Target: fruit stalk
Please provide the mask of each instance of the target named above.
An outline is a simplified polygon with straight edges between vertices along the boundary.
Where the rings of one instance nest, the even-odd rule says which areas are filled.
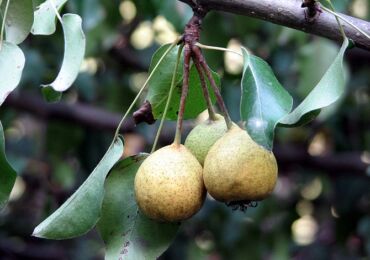
[[[212,103],[206,82],[202,68],[198,60],[193,58],[194,65],[195,65],[198,72],[204,97],[207,104],[209,119],[213,121],[216,121],[216,117],[214,109],[212,105]]]
[[[217,101],[221,109],[226,122],[227,128],[231,129],[232,125],[232,121],[229,114],[227,109],[220,92],[211,74],[211,72],[205,59],[199,47],[195,46],[193,46],[192,50],[196,60],[198,60],[198,61],[202,67],[211,85],[216,96]]]
[[[185,110],[185,105],[188,92],[189,84],[190,58],[191,60],[191,50],[189,44],[185,43],[184,50],[184,58],[183,77],[183,81],[182,92],[181,96],[177,122],[176,132],[175,136],[174,143],[180,145],[181,143],[181,135],[182,129],[183,117]]]
[[[181,45],[178,50],[176,62],[172,77],[170,90],[169,93],[163,114],[161,120],[152,148],[151,153],[152,153],[155,151],[158,141],[163,125],[169,106],[176,83],[175,81],[179,63],[180,62],[181,54],[183,49],[183,45]]]

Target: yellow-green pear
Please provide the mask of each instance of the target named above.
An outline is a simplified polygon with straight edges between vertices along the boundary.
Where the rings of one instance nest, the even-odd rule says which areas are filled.
[[[267,150],[253,141],[246,131],[234,125],[231,129],[212,146],[205,159],[203,175],[206,188],[210,195],[218,201],[227,202],[237,202],[256,201],[261,200],[268,196],[274,189],[277,179],[277,164],[273,153]]]
[[[156,151],[152,154],[141,164],[135,177],[135,192],[136,200],[141,211],[147,216],[152,219],[163,222],[171,222],[180,221],[189,218],[199,211],[205,199],[205,191],[202,174],[202,167],[198,161],[190,151],[185,146],[178,144],[173,144],[164,147]]]
[[[223,136],[227,132],[227,127],[226,123],[224,119],[221,115],[217,114],[215,120],[208,119],[195,127],[188,135],[186,139],[184,144],[192,153],[197,159],[203,165],[206,156],[209,150],[217,140]]]

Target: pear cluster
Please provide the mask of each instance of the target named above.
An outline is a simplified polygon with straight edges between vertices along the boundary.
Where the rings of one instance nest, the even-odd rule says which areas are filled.
[[[262,200],[268,196],[274,189],[277,178],[277,164],[274,154],[254,142],[247,132],[235,124],[228,130],[223,116],[217,115],[215,120],[209,119],[195,127],[189,134],[184,145],[174,144],[161,148],[152,154],[142,163],[135,177],[135,196],[140,209],[148,217],[158,221],[167,222],[181,221],[191,217],[198,212],[204,202],[206,191],[215,199],[221,202],[236,204]]]

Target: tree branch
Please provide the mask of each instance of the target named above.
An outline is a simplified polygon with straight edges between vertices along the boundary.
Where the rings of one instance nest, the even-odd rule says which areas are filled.
[[[342,38],[338,24],[334,16],[324,11],[313,22],[309,22],[306,18],[305,13],[305,9],[301,7],[302,0],[287,0],[283,1],[273,0],[196,0],[197,3],[207,10],[213,10],[227,12],[244,15],[268,21],[277,24],[285,26],[309,33],[325,37],[337,41],[342,41]],[[343,22],[342,23],[347,37],[354,41],[355,45],[360,48],[370,51],[370,40],[349,25]],[[368,34],[370,34],[370,22],[342,14],[341,15]],[[194,8],[194,0],[180,0]]]
[[[27,112],[44,119],[60,119],[93,129],[100,130],[114,131],[118,124],[121,117],[121,114],[106,111],[92,106],[78,103],[73,104],[69,104],[61,102],[52,104],[46,102],[40,97],[26,93],[17,94],[11,94],[4,104],[4,108],[13,108]],[[322,171],[334,177],[339,175],[358,176],[366,177],[366,171],[369,165],[361,161],[361,152],[355,152],[343,153],[316,157],[310,156],[304,146],[299,147],[295,146],[280,145],[275,147],[274,151],[281,169],[302,168]],[[135,125],[132,118],[129,118],[125,124],[121,127],[121,132],[129,132],[134,131]],[[169,136],[173,136],[174,129],[168,130],[167,134],[160,138],[165,139]],[[164,143],[169,140],[163,140]]]
[[[42,98],[32,94],[24,93],[19,94],[15,93],[8,96],[3,106],[25,111],[33,114],[44,119],[57,119],[75,123],[92,129],[114,131],[117,127],[122,116],[119,114],[106,111],[89,105],[78,103],[70,104],[61,102],[57,103],[47,103]],[[134,130],[135,124],[132,118],[128,118],[121,128],[121,132],[130,132]]]

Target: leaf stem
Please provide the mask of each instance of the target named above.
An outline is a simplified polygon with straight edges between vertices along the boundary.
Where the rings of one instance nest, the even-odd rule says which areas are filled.
[[[163,60],[171,50],[175,47],[179,40],[176,40],[174,43],[173,42],[161,57],[153,69],[145,82],[141,88],[133,101],[122,118],[118,125],[114,135],[113,142],[118,137],[119,133],[119,131],[124,121],[133,108],[135,104],[144,90],[148,84],[148,83]]]
[[[180,62],[181,54],[183,49],[183,45],[182,44],[178,50],[178,52],[176,62],[172,77],[171,86],[169,92],[169,96],[168,96],[164,111],[162,116],[160,124],[158,129],[156,135],[152,148],[151,153],[153,153],[155,151],[159,138],[165,119],[169,106],[176,83],[175,81],[179,63]]]
[[[4,12],[2,24],[1,28],[0,37],[0,51],[2,48],[2,46],[4,34],[6,19],[8,11],[10,0],[7,0]]]
[[[333,15],[335,16],[335,21],[336,19],[339,26],[340,33],[342,34],[343,39],[347,38],[346,33],[345,34],[343,26],[339,20],[338,16],[337,15]],[[336,14],[335,9],[335,8],[331,2],[331,0],[326,0],[326,1],[329,5],[332,10],[329,9],[322,5],[323,9],[327,11],[329,10],[333,12],[332,13]]]
[[[203,69],[212,87],[216,97],[218,103],[220,107],[222,112],[228,129],[232,129],[231,128],[233,124],[221,94],[211,74],[211,72],[206,61],[205,60],[203,55],[200,49],[195,47],[193,50],[195,57],[199,62]]]
[[[333,15],[338,19],[338,18],[345,22],[356,30],[362,34],[367,38],[370,39],[370,35],[369,35],[360,28],[359,27],[355,25],[344,17],[337,13],[322,5],[321,4],[321,8],[329,13]]]
[[[244,56],[240,53],[231,49],[220,47],[205,45],[198,42],[195,45],[202,49],[215,50],[227,52],[233,53],[240,56],[241,57],[242,57]]]
[[[179,109],[178,114],[176,130],[175,138],[173,143],[179,145],[181,144],[181,137],[182,129],[183,117],[185,110],[185,105],[189,87],[189,76],[190,68],[191,50],[189,44],[185,44],[184,49],[184,58],[183,79],[182,92],[181,96]]]
[[[208,89],[204,75],[204,72],[202,71],[202,67],[200,64],[198,59],[194,58],[193,59],[194,65],[195,65],[199,75],[200,80],[203,93],[205,100],[207,104],[208,111],[209,117],[210,120],[214,121],[216,120],[216,116],[209,93]]]
[[[52,7],[55,13],[57,18],[62,25],[63,23],[63,22],[58,10],[57,10],[56,6],[54,2],[56,0],[51,0],[50,3],[50,4]]]

